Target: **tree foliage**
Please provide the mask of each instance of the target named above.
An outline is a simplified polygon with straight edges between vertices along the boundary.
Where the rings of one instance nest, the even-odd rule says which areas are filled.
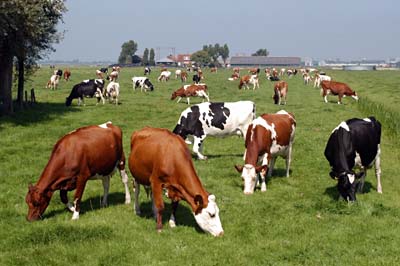
[[[118,63],[121,64],[128,64],[132,63],[132,57],[135,53],[137,50],[138,45],[137,44],[135,41],[131,40],[128,41],[122,44],[121,49],[120,55],[118,59]]]
[[[147,48],[145,48],[142,59],[142,64],[145,66],[149,65],[149,49]]]
[[[155,64],[155,52],[153,48],[150,49],[149,61],[149,65],[154,66]]]
[[[221,57],[225,63],[227,58],[229,57],[229,49],[227,44],[224,44],[224,46],[220,46],[220,45],[221,44],[217,43],[213,45],[209,44],[210,45],[203,45],[203,47],[202,51],[203,51],[207,52],[210,58],[210,62],[209,60],[208,64],[216,65],[219,65],[218,60],[219,57]]]
[[[0,81],[0,113],[13,113],[12,94],[11,92],[12,86],[13,62],[16,57],[18,64],[18,102],[22,105],[22,100],[25,68],[32,69],[31,66],[35,64],[37,60],[42,59],[49,51],[53,51],[53,44],[59,42],[63,34],[58,32],[56,27],[59,21],[62,21],[63,14],[66,10],[63,0],[37,0],[33,1],[17,0],[0,1]]]
[[[196,52],[191,55],[191,61],[195,61],[198,65],[202,66],[205,65],[209,65],[211,62],[211,58],[207,51],[203,50],[201,50]]]
[[[252,56],[267,56],[269,55],[269,51],[266,49],[259,49],[254,53],[253,52]]]
[[[226,64],[226,61],[229,57],[229,49],[227,44],[224,44],[223,48],[222,46],[220,50],[220,55],[223,60],[224,64]]]

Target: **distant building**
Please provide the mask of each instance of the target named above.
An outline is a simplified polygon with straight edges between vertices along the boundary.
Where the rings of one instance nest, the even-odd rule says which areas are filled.
[[[158,65],[162,65],[167,66],[167,65],[169,66],[176,65],[175,61],[167,57],[160,59],[155,62],[157,66]]]
[[[189,65],[193,64],[192,63],[191,58],[191,54],[179,54],[175,56],[170,55],[168,58],[175,61],[178,66]]]
[[[259,56],[233,56],[230,60],[230,64],[232,67],[237,66],[249,67],[254,66],[261,66],[265,67],[276,66],[300,66],[301,64],[301,58],[299,57],[281,57]]]

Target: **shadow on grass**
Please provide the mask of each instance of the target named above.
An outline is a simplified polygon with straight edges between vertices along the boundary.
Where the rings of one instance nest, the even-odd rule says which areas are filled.
[[[26,107],[25,109],[17,111],[13,114],[6,116],[0,116],[0,130],[4,129],[1,125],[3,123],[10,123],[15,125],[28,126],[32,124],[39,123],[45,121],[49,121],[55,119],[60,116],[66,113],[76,112],[80,112],[81,110],[80,108],[66,107],[64,103],[37,103],[32,106]]]
[[[328,195],[331,199],[335,200],[339,200],[339,193],[337,187],[337,185],[334,186],[330,187],[329,187],[325,189],[324,195]],[[355,194],[361,194],[368,193],[370,192],[372,188],[372,184],[370,182],[366,181],[364,184],[364,187],[362,193],[358,192]]]
[[[238,157],[242,158],[243,156],[243,154],[212,154],[208,155],[204,155],[207,156],[207,160],[214,159],[222,158],[227,157]],[[203,160],[199,160],[196,154],[192,154],[192,158],[193,160],[197,160],[201,161]]]
[[[183,226],[194,227],[197,232],[203,232],[199,227],[196,222],[193,214],[191,210],[186,206],[180,203],[177,209],[176,214],[176,218],[175,216],[177,226]],[[153,220],[154,222],[154,227],[156,227],[156,221],[153,215],[152,207],[152,203],[150,199],[149,200],[140,204],[140,209],[141,213],[140,217]],[[164,209],[162,217],[162,222],[164,226],[169,226],[168,223],[172,210],[171,203],[164,202]]]
[[[102,194],[100,197],[100,195],[98,196],[89,198],[81,202],[81,206],[80,215],[85,214],[83,213],[88,212],[96,210],[103,208],[101,205],[102,198]],[[124,204],[125,204],[125,194],[120,192],[113,192],[115,193],[110,193],[108,196],[108,207],[113,206]],[[69,212],[69,210],[65,207],[66,208],[54,210],[47,213],[45,212],[43,216],[44,219],[47,219],[65,212]],[[74,194],[74,190],[67,194],[69,195],[70,202]],[[53,197],[58,197],[58,193],[54,193]],[[72,212],[71,215],[72,217]]]

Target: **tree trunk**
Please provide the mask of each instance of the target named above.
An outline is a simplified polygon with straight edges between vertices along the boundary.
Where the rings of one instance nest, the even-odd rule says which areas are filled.
[[[24,65],[24,59],[22,58],[18,58],[18,82],[17,101],[18,105],[21,109],[23,107],[23,103],[24,87],[24,74],[25,70]]]
[[[6,53],[0,53],[0,114],[8,114],[13,113],[12,90],[12,76],[13,60],[13,56]]]

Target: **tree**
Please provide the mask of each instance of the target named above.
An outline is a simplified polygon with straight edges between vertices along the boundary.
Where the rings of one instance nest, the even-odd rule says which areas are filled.
[[[219,52],[221,57],[223,60],[224,64],[226,64],[226,61],[229,57],[229,49],[227,44],[224,44],[224,46],[220,48],[220,52]]]
[[[149,61],[149,65],[154,66],[155,64],[155,53],[153,48],[150,49]]]
[[[145,66],[149,65],[149,52],[148,48],[145,48],[143,55],[142,62],[143,65]]]
[[[137,43],[132,40],[129,40],[129,41],[122,44],[121,49],[120,55],[118,59],[118,63],[121,64],[128,64],[132,63],[132,57],[135,53],[137,50]]]
[[[31,66],[35,64],[37,60],[42,58],[48,52],[54,50],[52,44],[60,41],[62,34],[58,33],[56,27],[58,22],[62,20],[63,13],[67,10],[63,0],[38,0],[34,1],[16,0],[0,1],[0,8],[1,12],[0,19],[0,81],[0,113],[13,113],[12,92],[13,59],[17,59],[18,86],[17,101],[21,106],[23,101],[23,89],[25,78],[26,69],[31,70]]]
[[[269,51],[266,50],[268,49],[261,49],[257,50],[254,54],[251,55],[254,56],[267,56],[269,55]]]
[[[198,65],[202,66],[203,65],[207,65],[211,63],[212,61],[211,57],[210,56],[207,51],[201,50],[196,52],[191,55],[191,61],[195,61]]]

